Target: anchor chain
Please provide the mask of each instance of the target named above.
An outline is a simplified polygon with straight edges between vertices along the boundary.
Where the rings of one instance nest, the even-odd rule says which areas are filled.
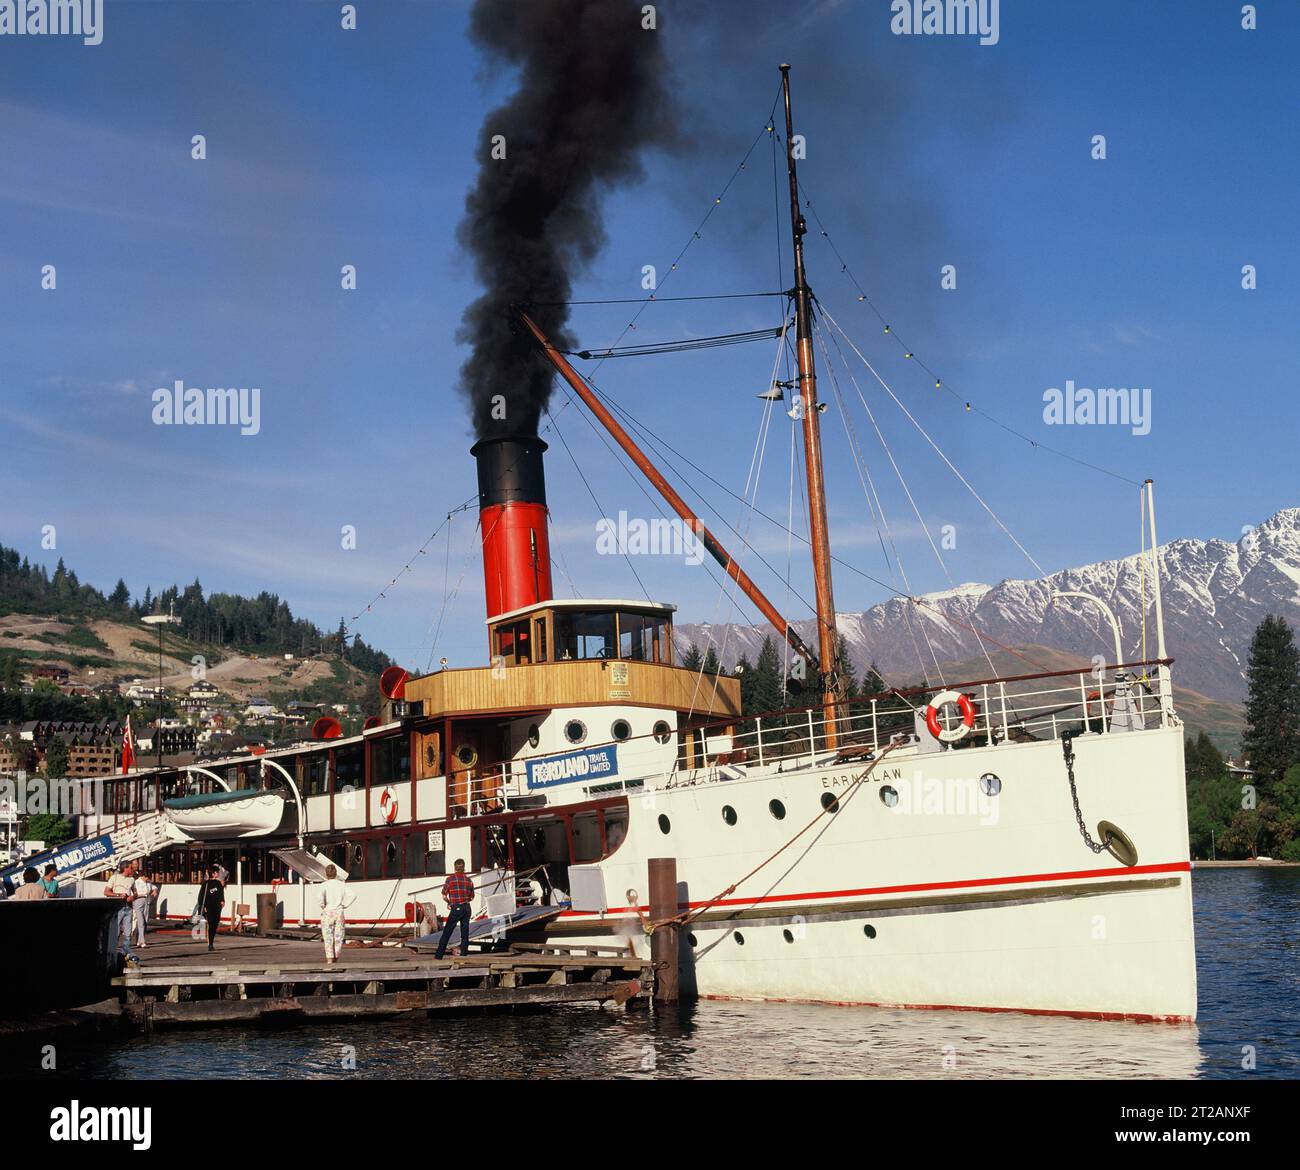
[[[1072,743],[1072,735],[1067,732],[1062,735],[1063,752],[1075,816],[1081,836],[1089,849],[1096,855],[1104,851],[1112,851],[1110,847],[1114,837],[1112,833],[1107,833],[1105,841],[1101,843],[1094,841],[1087,829],[1080,807],[1073,765],[1075,758]]]

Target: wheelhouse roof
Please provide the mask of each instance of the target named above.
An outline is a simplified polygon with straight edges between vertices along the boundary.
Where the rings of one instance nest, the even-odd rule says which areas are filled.
[[[495,624],[524,616],[547,609],[591,612],[613,610],[667,615],[675,612],[677,606],[667,603],[625,599],[555,599],[539,602],[488,618],[485,624]]]

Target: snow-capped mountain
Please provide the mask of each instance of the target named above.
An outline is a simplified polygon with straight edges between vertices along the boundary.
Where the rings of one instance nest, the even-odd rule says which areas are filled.
[[[970,584],[923,596],[923,605],[895,597],[862,613],[840,613],[836,621],[859,675],[873,660],[890,681],[921,679],[923,660],[932,675],[932,654],[940,663],[974,659],[982,652],[972,628],[986,637],[988,648],[1039,644],[1088,657],[1098,653],[1113,658],[1113,636],[1100,608],[1083,599],[1062,599],[1051,605],[1052,592],[1076,590],[1093,594],[1109,604],[1119,621],[1126,661],[1140,658],[1142,615],[1142,565],[1139,555],[1065,570],[1037,580],[1006,580],[997,585]],[[1158,548],[1168,653],[1176,659],[1175,678],[1180,685],[1217,699],[1240,703],[1246,695],[1245,666],[1253,630],[1267,614],[1280,614],[1300,632],[1300,508],[1287,508],[1233,542],[1180,539]],[[712,640],[728,668],[744,653],[754,660],[769,627],[681,625],[676,629],[682,645],[693,641],[703,649]],[[1148,657],[1155,658],[1154,609],[1148,554],[1146,592]],[[798,623],[801,635],[815,645],[814,622]]]

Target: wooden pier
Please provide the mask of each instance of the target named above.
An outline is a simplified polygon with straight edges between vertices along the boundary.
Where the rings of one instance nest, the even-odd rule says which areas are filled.
[[[614,1002],[621,1005],[651,996],[652,963],[620,948],[534,949],[476,953],[439,960],[403,946],[347,946],[336,964],[325,965],[320,942],[219,935],[214,952],[186,934],[152,933],[138,967],[130,967],[114,981],[126,1020],[140,1028],[402,1016],[444,1010]]]

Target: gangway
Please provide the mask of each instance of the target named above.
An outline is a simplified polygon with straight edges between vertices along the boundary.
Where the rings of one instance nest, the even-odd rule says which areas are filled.
[[[190,839],[174,826],[162,812],[152,811],[117,825],[109,831],[75,839],[0,871],[0,881],[10,888],[20,884],[21,874],[29,865],[42,873],[48,865],[55,864],[57,871],[56,879],[61,887],[81,880],[88,876],[149,855],[169,846],[184,842]]]

